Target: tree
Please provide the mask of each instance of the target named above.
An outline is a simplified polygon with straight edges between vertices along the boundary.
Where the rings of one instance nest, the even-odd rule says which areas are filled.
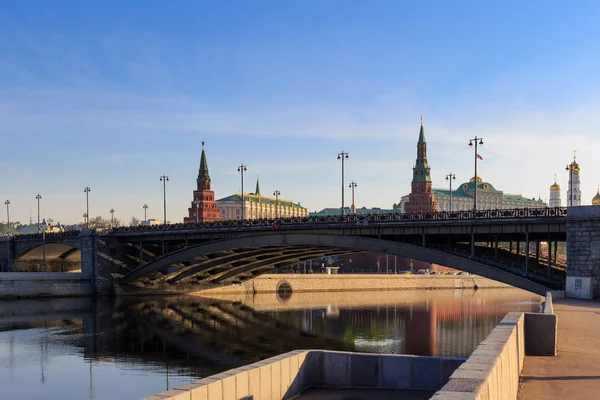
[[[132,226],[138,226],[140,224],[140,220],[137,218],[133,216],[132,215],[129,225]]]

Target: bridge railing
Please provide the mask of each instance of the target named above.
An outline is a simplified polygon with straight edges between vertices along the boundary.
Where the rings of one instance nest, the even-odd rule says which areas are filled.
[[[80,235],[81,230],[71,230],[73,231],[57,232],[46,232],[45,235],[46,240],[56,238],[75,237]],[[18,234],[13,236],[13,238],[18,239],[37,239],[42,240],[43,234],[41,233],[35,233],[33,234]]]
[[[164,225],[120,227],[111,230],[116,233],[161,231],[170,230],[191,230],[204,229],[211,230],[223,228],[267,228],[278,229],[282,227],[287,227],[307,225],[330,225],[334,224],[363,225],[374,223],[420,221],[438,221],[495,219],[528,218],[558,218],[567,216],[567,208],[558,207],[554,208],[534,208],[500,209],[473,211],[448,211],[425,213],[404,213],[372,214],[325,216],[314,216],[271,219],[227,220],[203,223],[180,223]]]

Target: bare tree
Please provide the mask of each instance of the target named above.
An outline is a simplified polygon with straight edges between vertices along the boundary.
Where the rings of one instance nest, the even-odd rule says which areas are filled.
[[[129,225],[132,226],[138,226],[140,224],[140,220],[137,218],[133,216],[132,215]]]

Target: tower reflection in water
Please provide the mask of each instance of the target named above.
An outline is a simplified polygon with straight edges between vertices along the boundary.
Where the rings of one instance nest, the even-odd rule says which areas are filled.
[[[7,356],[0,368],[8,369],[9,373],[0,374],[0,383],[8,396],[30,390],[31,398],[53,398],[63,392],[64,385],[69,385],[77,398],[102,399],[146,396],[210,375],[296,349],[314,348],[349,351],[424,355],[467,356],[508,311],[535,311],[539,309],[539,298],[517,290],[507,290],[470,292],[434,291],[343,293],[285,293],[284,297],[276,294],[200,297],[130,298],[116,302],[86,299],[4,302],[0,308],[0,351]],[[31,381],[31,369],[38,369],[37,383]]]

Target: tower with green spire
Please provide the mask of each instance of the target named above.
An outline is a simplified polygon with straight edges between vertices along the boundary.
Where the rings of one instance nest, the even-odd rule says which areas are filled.
[[[211,181],[204,147],[205,143],[202,141],[202,149],[197,179],[197,188],[193,193],[193,198],[190,209],[188,207],[188,217],[184,217],[184,223],[196,223],[211,222],[220,219],[220,214],[215,202],[214,191],[211,190]]]
[[[255,195],[260,197],[261,195],[260,191],[260,187],[258,175],[257,176],[257,177],[255,193],[254,193]]]
[[[438,212],[438,204],[435,200],[432,191],[432,185],[430,173],[430,168],[427,159],[427,148],[424,131],[423,116],[421,116],[421,123],[418,142],[417,143],[417,156],[415,164],[413,168],[413,175],[411,185],[411,192],[409,195],[409,200],[405,206],[405,213]]]

